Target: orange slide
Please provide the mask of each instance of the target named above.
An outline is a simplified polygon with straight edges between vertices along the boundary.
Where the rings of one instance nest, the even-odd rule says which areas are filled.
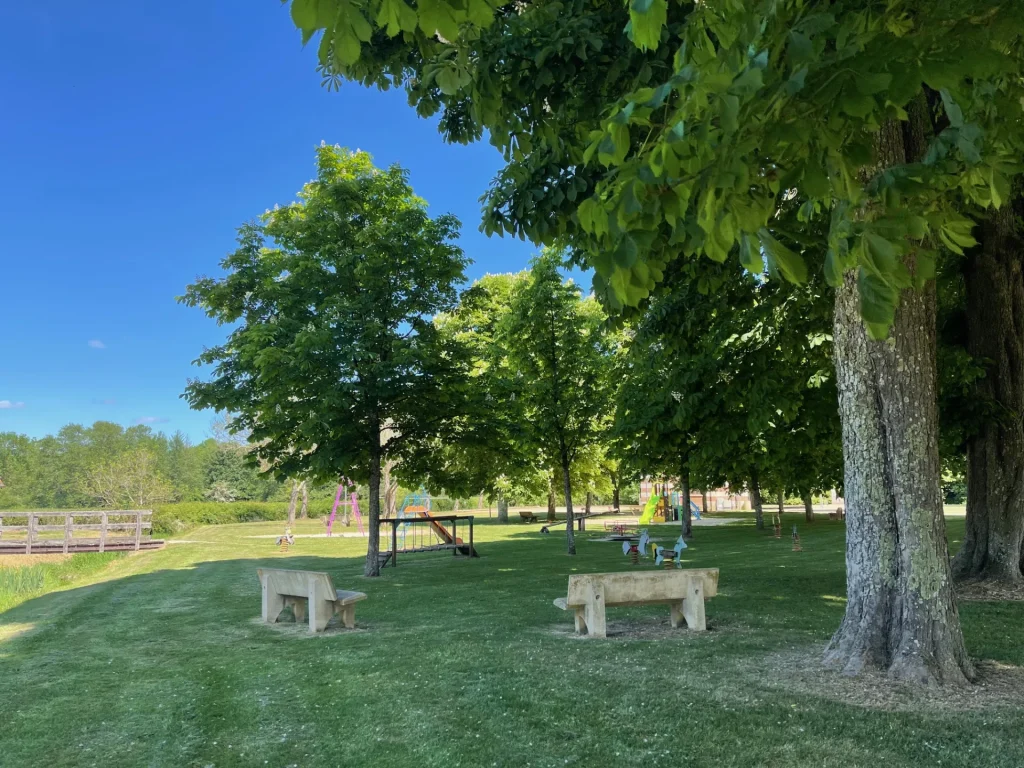
[[[409,506],[404,509],[406,514],[414,514],[419,517],[431,520],[430,526],[439,537],[447,544],[453,544],[462,545],[464,541],[460,538],[456,538],[454,542],[450,533],[441,525],[433,520],[433,517],[425,506]]]

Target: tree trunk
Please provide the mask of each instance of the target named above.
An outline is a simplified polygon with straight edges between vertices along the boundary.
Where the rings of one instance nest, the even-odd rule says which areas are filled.
[[[755,514],[755,522],[757,530],[764,530],[763,503],[759,485],[757,468],[755,467],[751,470],[750,485],[750,490],[751,504]]]
[[[508,502],[503,492],[499,492],[497,499],[497,521],[501,524],[508,524]]]
[[[287,525],[290,527],[294,525],[298,493],[299,491],[299,485],[297,481],[293,479],[289,505],[287,512]]]
[[[368,577],[378,577],[380,573],[380,529],[379,522],[381,517],[380,513],[381,469],[381,458],[379,449],[375,451],[371,450],[370,465],[367,531],[368,537],[366,562],[364,568],[364,575]]]
[[[969,255],[966,267],[968,352],[976,359],[987,362],[985,376],[977,380],[974,386],[978,401],[995,403],[1001,412],[983,422],[967,441],[967,512],[965,538],[952,566],[957,578],[980,578],[1011,583],[1022,582],[1022,542],[1024,538],[1024,277],[1022,271],[1024,244],[1018,230],[1015,207],[1006,205],[981,226],[980,245]],[[1013,203],[1024,208],[1024,199],[1016,198]]]
[[[952,591],[941,496],[936,397],[934,285],[921,292],[904,291],[889,340],[870,342],[860,318],[857,277],[851,272],[837,292],[834,326],[835,358],[843,433],[847,527],[847,609],[842,623],[828,647],[824,659],[851,675],[868,668],[886,670],[891,677],[925,683],[962,683],[974,674],[964,646]]]
[[[784,512],[784,503],[785,501],[784,490],[779,490],[777,495],[778,515],[780,523],[781,523]]]
[[[681,519],[682,536],[685,538],[692,538],[692,514],[690,504],[690,475],[688,467],[684,467],[681,471],[680,476],[680,493],[682,506]]]
[[[616,514],[619,514],[621,510],[620,501],[620,490],[619,486],[617,482],[613,486],[613,509]]]
[[[547,518],[548,522],[555,522],[556,518],[555,492],[554,489],[554,479],[552,474],[549,478],[549,483],[547,505]]]
[[[941,496],[938,434],[936,354],[936,300],[933,280],[922,290],[903,290],[888,340],[870,341],[861,318],[857,273],[851,270],[835,293],[834,348],[843,442],[847,528],[847,605],[843,621],[826,649],[824,661],[854,675],[866,669],[882,670],[894,678],[926,684],[964,683],[975,674],[965,649],[952,588]],[[877,138],[881,168],[904,162],[907,155],[920,156],[926,112],[921,100],[911,106],[911,120],[905,127],[891,120],[883,125]],[[912,275],[915,270],[912,248],[905,261]]]
[[[397,495],[398,487],[397,479],[393,478],[392,472],[394,465],[394,461],[390,460],[385,460],[382,465],[382,481],[384,489],[384,506],[385,516],[389,518],[397,517],[398,513]]]
[[[308,483],[304,480],[301,484],[302,500],[299,515],[300,519],[308,519],[308,503],[309,499],[308,488]]]
[[[702,490],[702,511],[701,509],[702,514],[706,514],[708,511],[708,496],[706,490]]]
[[[585,501],[585,515],[590,515],[591,511],[592,499],[592,493],[588,490],[586,494]]]
[[[562,457],[563,483],[566,511],[566,536],[567,554],[572,555],[576,554],[573,524],[574,517],[572,503],[570,471],[570,463],[567,455],[563,450]]]
[[[805,521],[812,524],[814,520],[813,503],[812,495],[808,492],[802,493],[802,499],[805,510]]]

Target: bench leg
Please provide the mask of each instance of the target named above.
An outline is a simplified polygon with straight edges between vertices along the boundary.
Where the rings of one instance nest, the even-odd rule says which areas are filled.
[[[355,614],[355,603],[343,606],[337,609],[344,627],[350,629],[355,629],[355,623],[354,616]]]
[[[306,598],[290,596],[283,598],[284,605],[291,608],[297,624],[304,623],[306,616]]]
[[[584,607],[584,619],[590,636],[603,638],[607,636],[604,590],[600,585],[591,587],[588,601]]]
[[[706,630],[706,619],[704,602],[703,585],[699,583],[691,587],[691,594],[683,601],[682,612],[689,629],[694,630],[702,631]]]
[[[275,623],[284,608],[284,601],[281,596],[271,591],[265,583],[262,589],[262,619],[264,623]]]
[[[579,607],[574,610],[574,616],[575,632],[578,634],[585,634],[587,631],[587,625],[585,620],[584,609],[583,607]]]
[[[685,601],[681,601],[678,603],[670,603],[670,624],[673,629],[678,628],[684,619],[683,612]]]
[[[312,597],[309,600],[309,632],[315,633],[324,631],[334,612],[334,605],[333,601],[319,600]]]

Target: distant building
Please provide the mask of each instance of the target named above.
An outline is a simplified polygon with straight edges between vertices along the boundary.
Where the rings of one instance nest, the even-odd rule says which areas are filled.
[[[748,493],[744,491],[737,493],[727,487],[707,490],[707,501],[708,511],[729,510],[741,510],[750,509],[750,501]],[[662,492],[672,493],[677,487],[676,481],[669,479],[664,480],[660,479],[646,478],[641,480],[639,498],[640,505],[644,505],[655,491],[655,487]],[[691,489],[690,498],[699,508],[703,509],[703,494],[699,491],[695,491]]]

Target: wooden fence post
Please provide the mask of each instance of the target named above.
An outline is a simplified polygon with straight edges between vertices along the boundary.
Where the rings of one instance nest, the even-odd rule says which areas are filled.
[[[73,533],[73,513],[68,512],[65,515],[64,537],[63,544],[63,553],[66,554],[69,552],[69,546]]]
[[[136,513],[136,523],[134,547],[135,551],[139,551],[140,547],[142,526],[142,515],[144,514],[141,510]]]
[[[101,526],[99,548],[99,553],[104,553],[105,549],[108,521],[108,513],[104,511],[101,514]]]
[[[27,521],[26,544],[25,554],[31,554],[34,535],[35,533],[35,515],[29,512]]]

